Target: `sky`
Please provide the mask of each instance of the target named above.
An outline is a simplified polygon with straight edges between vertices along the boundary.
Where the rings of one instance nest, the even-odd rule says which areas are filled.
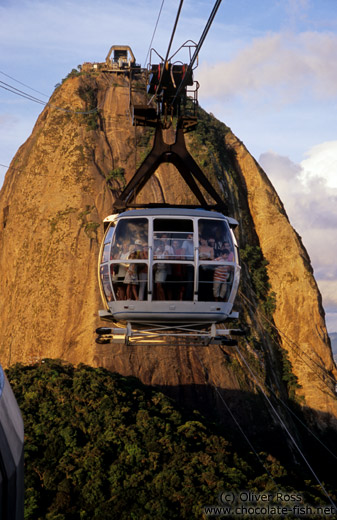
[[[337,90],[337,0],[223,0],[200,52],[195,77],[200,83],[199,98],[200,105],[229,126],[267,173],[285,206],[290,222],[302,238],[311,259],[316,279],[322,294],[329,333],[337,331],[337,138],[336,128]],[[59,82],[73,69],[84,62],[103,62],[111,46],[115,44],[130,45],[139,64],[146,66],[150,43],[165,58],[180,0],[165,0],[155,34],[154,29],[163,0],[57,0],[0,0],[0,185],[15,153],[28,137],[43,106],[5,90],[10,85],[46,102]],[[172,54],[187,40],[198,42],[216,0],[184,0],[172,48]],[[181,56],[182,61],[187,61],[187,56]]]

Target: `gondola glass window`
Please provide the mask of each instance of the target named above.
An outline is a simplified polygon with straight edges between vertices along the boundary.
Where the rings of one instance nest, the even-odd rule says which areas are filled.
[[[199,219],[198,228],[198,297],[198,301],[228,301],[233,286],[235,257],[234,245],[227,224],[223,221],[208,219]]]
[[[115,231],[115,227],[112,223],[108,229],[104,240],[103,249],[100,268],[100,276],[104,293],[107,301],[112,301],[113,298],[112,293],[111,283],[109,275],[109,266],[108,262],[110,258],[111,242]]]
[[[153,224],[153,269],[152,273],[153,285],[153,300],[193,300],[194,276],[194,223],[192,219],[171,219],[155,218]]]
[[[227,221],[221,219],[203,218],[185,218],[174,216],[170,217],[130,218],[125,217],[118,220],[117,227],[112,222],[108,229],[101,252],[100,275],[104,294],[107,302],[125,300],[154,301],[228,301],[231,294],[237,256]]]

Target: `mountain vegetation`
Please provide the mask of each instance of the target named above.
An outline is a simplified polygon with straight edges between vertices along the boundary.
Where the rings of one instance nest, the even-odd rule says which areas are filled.
[[[204,506],[218,503],[218,495],[225,490],[236,491],[248,489],[255,493],[267,492],[273,495],[282,490],[289,494],[299,491],[305,503],[319,504],[326,501],[317,487],[308,480],[300,481],[291,468],[285,468],[271,455],[263,452],[254,455],[249,449],[240,453],[227,441],[223,430],[208,422],[197,412],[188,412],[181,409],[171,400],[155,389],[144,385],[134,377],[124,377],[101,368],[93,368],[82,364],[77,367],[60,361],[45,359],[41,363],[27,366],[15,364],[6,372],[22,412],[25,426],[25,520],[34,520],[183,519],[201,519]]]

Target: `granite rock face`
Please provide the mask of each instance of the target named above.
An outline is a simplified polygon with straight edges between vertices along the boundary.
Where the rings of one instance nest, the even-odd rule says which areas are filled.
[[[114,197],[133,173],[151,147],[151,132],[131,125],[128,77],[88,73],[66,79],[56,91],[38,119],[31,135],[13,159],[0,195],[0,264],[1,268],[0,311],[1,362],[5,367],[15,362],[32,363],[45,357],[60,358],[75,363],[84,363],[139,377],[144,383],[157,385],[187,404],[221,412],[223,396],[230,396],[232,406],[248,397],[258,400],[258,385],[234,349],[214,347],[150,346],[96,345],[94,331],[99,324],[98,311],[101,307],[97,279],[97,262],[103,231],[102,221],[111,211]],[[240,222],[239,238],[242,246],[250,243],[259,245],[266,260],[271,286],[276,295],[276,308],[266,333],[249,277],[244,269],[238,305],[256,343],[243,340],[240,346],[254,365],[263,385],[267,381],[283,397],[288,392],[282,380],[281,352],[285,350],[301,388],[296,390],[298,396],[303,396],[305,406],[320,413],[322,425],[337,418],[337,409],[333,380],[336,374],[326,330],[320,295],[313,276],[309,258],[298,236],[289,223],[282,204],[267,177],[243,145],[226,126],[209,117],[217,125],[215,149],[222,145],[227,152],[227,159],[211,150],[191,133],[186,140],[192,152],[205,171],[210,164],[217,175],[209,174],[214,186],[227,198],[230,214]],[[140,194],[139,201],[190,203],[194,200],[173,165],[162,165]],[[142,93],[140,88],[132,92],[133,99],[142,103]],[[171,129],[165,134],[168,143],[175,138]],[[277,339],[270,340],[270,331],[279,330]],[[96,106],[100,107],[99,115],[89,111]],[[250,411],[242,413],[249,420]]]

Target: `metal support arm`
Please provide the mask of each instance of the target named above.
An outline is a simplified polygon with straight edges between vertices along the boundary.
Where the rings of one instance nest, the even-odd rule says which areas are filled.
[[[186,148],[183,125],[179,123],[176,132],[176,141],[172,144],[164,143],[162,123],[158,121],[155,134],[153,148],[138,169],[118,199],[115,200],[114,206],[118,211],[123,210],[132,204],[137,194],[144,186],[157,169],[163,163],[173,163],[203,208],[208,209],[214,209],[225,212],[227,208],[224,202],[208,180]],[[196,180],[215,201],[213,205],[208,204],[199,187]],[[146,208],[146,205],[141,206]]]

